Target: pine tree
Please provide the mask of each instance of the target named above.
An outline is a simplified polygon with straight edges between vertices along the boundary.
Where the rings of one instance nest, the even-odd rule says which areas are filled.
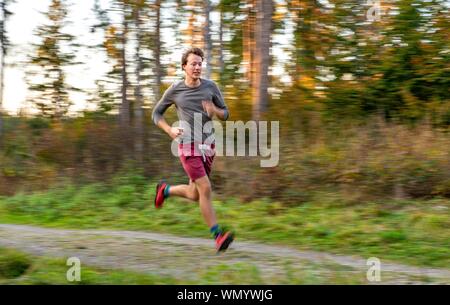
[[[66,115],[71,104],[69,96],[69,91],[78,91],[80,90],[67,84],[64,68],[76,64],[74,52],[67,49],[73,46],[74,36],[64,32],[64,27],[68,24],[67,17],[68,12],[65,1],[61,0],[52,0],[48,11],[44,14],[49,21],[49,24],[45,24],[38,27],[35,33],[42,41],[38,44],[34,45],[35,49],[35,54],[30,57],[30,64],[36,68],[28,72],[28,79],[29,89],[35,93],[32,102],[37,108],[41,115],[50,117],[55,119],[59,119]]]
[[[92,11],[95,17],[95,23],[91,25],[91,33],[101,32],[102,36],[102,42],[96,45],[90,46],[96,53],[103,51],[107,58],[106,62],[112,65],[111,71],[100,79],[96,80],[97,90],[91,94],[92,96],[90,102],[98,106],[100,112],[117,112],[117,106],[119,103],[117,100],[117,77],[115,72],[117,64],[117,60],[119,52],[118,48],[114,42],[116,35],[110,18],[108,14],[108,10],[103,8],[100,4],[99,0],[95,0],[92,9]]]
[[[220,49],[219,61],[221,64],[220,82],[222,86],[233,85],[234,88],[241,88],[241,83],[235,81],[238,79],[244,78],[246,74],[244,75],[239,72],[239,68],[247,63],[246,70],[247,73],[249,66],[249,58],[245,57],[244,54],[247,49],[245,48],[247,41],[243,38],[248,18],[243,20],[241,18],[242,15],[247,16],[248,12],[243,0],[221,0],[218,6],[221,18],[220,23],[220,30],[219,41]],[[228,36],[228,40],[224,38]],[[247,76],[246,80],[250,80]]]
[[[134,120],[133,124],[134,130],[134,154],[138,163],[142,165],[144,153],[144,121],[143,105],[142,82],[142,71],[144,67],[141,51],[142,47],[142,38],[144,30],[143,27],[143,21],[142,17],[147,4],[145,0],[136,0],[133,4],[133,13],[135,36],[135,73],[134,108]]]
[[[8,19],[12,14],[12,13],[8,8],[9,5],[15,1],[13,0],[0,0],[0,11],[1,15],[0,26],[0,39],[1,47],[0,80],[0,147],[1,147],[3,128],[3,115],[2,110],[3,110],[4,84],[5,60],[9,50],[10,44],[7,31],[6,30],[6,26]]]

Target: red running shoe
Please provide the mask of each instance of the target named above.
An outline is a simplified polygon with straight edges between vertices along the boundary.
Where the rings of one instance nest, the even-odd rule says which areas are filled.
[[[217,252],[225,251],[233,241],[234,240],[234,236],[233,233],[232,233],[228,231],[228,232],[221,234],[219,234],[215,240],[216,242],[216,246]]]
[[[159,182],[156,187],[155,199],[154,200],[155,208],[161,208],[164,202],[165,197],[164,196],[164,191],[167,185],[167,183],[163,182]]]

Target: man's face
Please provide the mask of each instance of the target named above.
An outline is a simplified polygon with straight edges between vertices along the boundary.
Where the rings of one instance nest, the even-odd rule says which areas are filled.
[[[200,56],[190,53],[187,58],[187,63],[188,64],[184,65],[184,68],[186,75],[190,77],[191,79],[196,80],[200,78],[202,69],[202,59]]]

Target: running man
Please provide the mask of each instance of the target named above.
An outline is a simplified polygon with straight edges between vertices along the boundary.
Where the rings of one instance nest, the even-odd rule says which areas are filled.
[[[183,53],[181,63],[182,69],[185,73],[185,78],[172,84],[167,90],[154,108],[152,115],[153,122],[173,139],[179,141],[178,148],[181,163],[189,179],[189,185],[170,185],[162,181],[157,184],[154,203],[156,208],[161,208],[168,197],[175,196],[186,198],[199,203],[202,215],[214,238],[218,252],[226,250],[234,238],[232,233],[224,230],[218,225],[212,203],[212,191],[209,177],[211,172],[215,151],[214,134],[212,128],[202,128],[215,116],[221,120],[227,120],[229,116],[228,110],[221,93],[217,85],[213,81],[201,78],[202,66],[204,54],[200,48],[190,48]],[[181,127],[172,127],[165,121],[163,114],[173,103],[176,108]]]

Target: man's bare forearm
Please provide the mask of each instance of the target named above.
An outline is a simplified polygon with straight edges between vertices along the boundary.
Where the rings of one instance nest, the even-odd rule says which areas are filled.
[[[162,118],[157,122],[157,126],[167,133],[168,135],[169,133],[169,131],[171,127],[170,126],[165,120],[166,119]]]

